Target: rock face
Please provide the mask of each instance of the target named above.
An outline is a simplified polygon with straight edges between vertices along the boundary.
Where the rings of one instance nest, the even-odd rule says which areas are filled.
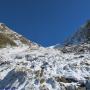
[[[63,48],[56,49],[53,47],[52,49],[51,47],[45,48],[39,45],[28,40],[21,35],[18,34],[10,29],[5,25],[1,23],[0,26],[0,40],[3,40],[1,41],[0,42],[0,90],[90,90],[90,44],[86,42],[81,44],[80,42],[78,45],[72,45],[61,47]],[[25,42],[22,41],[23,37],[25,40]],[[87,26],[88,28],[90,27],[88,26]]]
[[[76,33],[75,32],[73,36],[69,38],[65,41],[65,45],[79,44],[82,43],[90,43],[90,20],[86,22],[86,24],[79,28],[79,29]]]
[[[66,39],[61,46],[61,44],[58,44],[52,47],[56,48],[54,49],[59,49],[63,46],[70,46],[70,48],[73,44],[73,46],[77,45],[76,46],[80,44],[80,45],[83,44],[90,44],[90,20],[88,20],[84,25],[79,28],[76,32],[69,37],[67,38]]]

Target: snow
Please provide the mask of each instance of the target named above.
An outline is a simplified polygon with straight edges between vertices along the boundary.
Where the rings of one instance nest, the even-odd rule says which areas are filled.
[[[26,74],[25,77],[25,81],[21,82],[18,81],[18,79],[14,81],[13,82],[12,86],[9,87],[15,87],[19,90],[23,89],[28,90],[40,90],[40,86],[42,88],[48,88],[50,90],[62,90],[59,88],[63,88],[69,86],[67,85],[72,85],[72,84],[76,86],[77,88],[77,85],[78,81],[82,80],[85,81],[87,76],[88,78],[90,75],[90,54],[88,53],[80,54],[76,55],[73,53],[65,53],[65,54],[58,50],[51,48],[52,47],[48,48],[41,47],[36,50],[30,50],[28,46],[24,46],[20,47],[9,47],[1,49],[0,50],[0,57],[2,57],[2,59],[0,59],[0,63],[7,61],[11,63],[3,63],[2,65],[0,64],[0,82],[1,84],[8,75],[8,78],[18,78],[13,76],[11,77],[9,77],[8,74],[14,69],[16,74],[18,72],[19,75],[20,71],[23,75],[22,71],[23,72]],[[64,81],[60,82],[57,82],[57,80],[55,80],[55,77],[59,77],[70,78],[68,79],[72,78],[76,80],[77,80],[77,82],[65,83]],[[54,87],[49,83],[47,83],[47,81],[50,77],[51,78],[51,82],[53,81],[55,83],[55,87]],[[39,82],[36,86],[35,83],[34,83],[37,78],[39,81]],[[3,82],[3,85],[5,88],[9,86],[10,85],[5,85]],[[41,84],[40,81],[41,80],[44,79],[44,82],[43,80]],[[64,87],[61,86],[60,83],[64,85]],[[24,77],[24,76],[20,78],[23,79]],[[80,59],[80,56],[84,56],[82,57]],[[1,89],[3,87],[1,86],[0,86]],[[8,80],[7,78],[6,80]],[[19,85],[20,83],[20,87]]]

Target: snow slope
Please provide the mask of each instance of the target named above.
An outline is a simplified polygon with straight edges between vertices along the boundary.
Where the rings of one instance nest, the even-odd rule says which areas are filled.
[[[0,89],[9,88],[14,88],[17,90],[79,90],[78,88],[83,84],[87,84],[86,83],[88,79],[89,81],[90,75],[90,55],[89,51],[88,53],[86,52],[81,54],[69,53],[64,53],[58,50],[56,50],[52,48],[45,48],[41,47],[36,50],[29,50],[28,47],[24,46],[25,47],[11,47],[0,49]],[[87,86],[84,85],[83,87],[83,88]],[[85,89],[80,89],[83,90]]]

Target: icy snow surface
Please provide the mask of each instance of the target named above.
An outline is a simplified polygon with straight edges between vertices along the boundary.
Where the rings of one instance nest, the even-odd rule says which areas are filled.
[[[56,50],[52,48],[45,48],[41,47],[35,50],[28,49],[30,48],[26,46],[22,46],[24,47],[9,47],[1,49],[0,50],[0,90],[4,89],[5,88],[13,89],[14,88],[17,90],[75,90],[75,89],[72,89],[75,85],[76,90],[80,85],[80,84],[85,83],[86,83],[86,80],[90,78],[90,53],[77,54],[71,53],[63,53],[59,50]],[[67,88],[70,88],[71,85],[71,89],[69,89]],[[81,89],[81,90],[85,90],[83,89]]]

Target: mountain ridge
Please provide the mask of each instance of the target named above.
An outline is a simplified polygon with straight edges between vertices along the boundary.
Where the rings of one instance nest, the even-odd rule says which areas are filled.
[[[2,36],[3,40],[1,40],[3,46],[3,44],[6,44],[10,45],[13,46],[11,45],[16,46],[21,46],[26,45],[30,47],[31,49],[31,47],[34,48],[36,47],[37,49],[39,46],[39,45],[31,41],[19,34],[14,31],[6,26],[4,23],[0,23],[0,33]],[[8,40],[4,40],[7,38],[8,38]],[[12,42],[7,42],[10,41]],[[4,41],[4,42],[3,43],[3,41]],[[6,45],[6,46],[7,46],[8,45]]]
[[[65,45],[75,44],[86,43],[90,43],[90,20],[88,20],[85,24],[80,27],[74,34],[65,41]]]
[[[84,49],[82,50],[87,50],[88,51],[90,47],[89,48],[88,44],[90,44],[90,20],[89,20],[84,24],[77,30],[76,31],[75,33],[70,36],[65,40],[64,41],[62,44],[57,44],[53,46],[51,46],[55,49],[61,50],[67,53],[68,52],[73,52],[73,50],[76,51],[78,51],[76,50],[81,48],[78,47],[83,46]],[[74,48],[78,48],[76,49]],[[88,45],[86,45],[86,44],[87,44]]]
[[[2,25],[1,23],[1,30],[0,35],[4,35],[1,37],[7,38],[7,36],[9,40],[5,40],[4,44],[8,42],[7,41],[11,40],[11,41],[15,42],[16,46],[13,45],[9,46],[11,44],[8,41],[9,45],[6,44],[5,47],[1,47],[0,50],[0,89],[3,90],[8,90],[6,89],[13,90],[90,90],[90,46],[89,42],[87,45],[87,43],[76,45],[63,46],[62,48],[60,45],[59,49],[55,49],[55,46],[47,47],[46,48],[33,43],[32,42],[25,39],[26,43],[21,42],[22,35],[17,34],[19,33],[14,32],[5,25]]]

